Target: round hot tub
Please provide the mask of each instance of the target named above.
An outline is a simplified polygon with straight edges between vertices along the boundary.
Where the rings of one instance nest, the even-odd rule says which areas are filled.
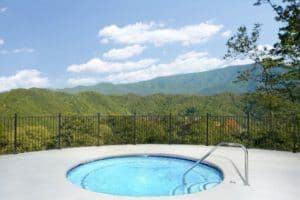
[[[152,155],[131,155],[133,156],[110,157],[81,164],[69,170],[66,177],[74,184],[85,189],[96,192],[114,195],[129,196],[158,196],[181,195],[191,193],[200,192],[214,187],[223,181],[223,173],[217,168],[208,164],[200,163],[186,176],[186,184],[182,186],[182,176],[185,171],[195,164],[196,161],[188,159],[170,156]]]

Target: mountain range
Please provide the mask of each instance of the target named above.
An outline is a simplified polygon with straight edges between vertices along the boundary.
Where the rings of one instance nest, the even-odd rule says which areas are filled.
[[[157,78],[150,80],[133,83],[122,84],[102,83],[90,86],[79,86],[71,88],[67,88],[60,90],[65,92],[72,93],[76,93],[86,91],[90,91],[99,92],[103,94],[125,94],[132,93],[142,95],[146,95],[158,93],[171,94],[194,94],[211,95],[225,92],[238,93],[244,93],[253,91],[257,85],[253,82],[241,83],[234,83],[239,72],[249,68],[253,65],[240,65],[238,66],[231,66],[219,69],[209,71],[194,73],[175,75]]]
[[[242,66],[232,66],[205,72],[194,73],[156,78],[151,80],[134,83],[124,84],[101,83],[93,86],[82,86],[57,90],[33,88],[29,89],[14,89],[7,92],[0,93],[0,116],[11,116],[15,113],[22,115],[49,115],[61,113],[66,114],[93,114],[97,113],[106,114],[161,114],[165,115],[170,113],[175,114],[204,114],[208,113],[226,115],[241,115],[246,104],[242,100],[246,92],[250,92],[254,90],[256,86],[255,82],[239,83],[234,83],[239,72],[251,67],[251,65],[244,65]],[[292,110],[298,110],[296,106],[292,106],[287,102],[281,101],[283,111]]]

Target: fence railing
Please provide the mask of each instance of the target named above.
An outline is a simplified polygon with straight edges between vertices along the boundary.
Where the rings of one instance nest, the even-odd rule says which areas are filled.
[[[300,145],[299,126],[299,117],[296,115],[280,115],[256,118],[249,115],[245,116],[222,116],[212,115],[207,113],[206,115],[189,116],[173,115],[99,115],[101,114],[83,116],[79,115],[73,116],[60,114],[48,116],[19,116],[16,114],[11,117],[0,117],[0,154],[15,153],[59,148],[85,146],[95,146],[111,144],[147,144],[151,143],[170,144],[193,144],[214,145],[223,141],[241,143],[248,147],[291,151],[295,152],[299,150]]]

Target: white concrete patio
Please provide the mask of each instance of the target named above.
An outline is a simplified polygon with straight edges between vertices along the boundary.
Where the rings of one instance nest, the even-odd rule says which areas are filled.
[[[26,153],[14,155],[4,155],[0,156],[0,199],[7,200],[96,200],[105,199],[109,200],[114,199],[149,199],[149,197],[142,198],[114,196],[96,193],[85,190],[78,187],[69,182],[66,178],[66,172],[75,165],[85,161],[100,158],[119,155],[138,154],[168,154],[195,158],[199,158],[213,147],[190,145],[117,145],[113,146],[74,148]],[[180,200],[217,199],[228,200],[259,199],[266,200],[270,199],[287,200],[296,200],[300,199],[300,153],[296,153],[253,149],[249,149],[249,174],[250,186],[244,186],[241,179],[232,165],[231,161],[235,162],[242,174],[244,173],[243,152],[237,148],[222,147],[206,161],[216,165],[223,171],[225,177],[223,182],[215,188],[198,193],[171,197],[150,197],[150,199],[169,199]]]

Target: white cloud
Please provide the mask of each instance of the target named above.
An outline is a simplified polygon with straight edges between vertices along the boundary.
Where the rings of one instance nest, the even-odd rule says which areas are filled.
[[[3,43],[5,43],[3,39],[0,38],[0,46],[3,45],[5,44]]]
[[[109,40],[105,38],[104,38],[100,40],[100,43],[105,44],[109,43]]]
[[[235,65],[242,65],[246,64],[253,63],[252,60],[248,59],[224,60],[223,59],[210,56],[207,52],[200,52],[192,51],[177,56],[172,62],[166,63],[161,63],[159,64],[153,63],[147,66],[149,67],[138,68],[131,70],[114,70],[96,71],[100,73],[105,72],[101,77],[97,77],[93,76],[86,78],[73,78],[68,80],[69,84],[73,85],[91,85],[100,82],[126,83],[141,81],[152,79],[157,77],[174,75],[177,74],[182,74],[207,71],[228,66]],[[82,70],[79,71],[83,72]]]
[[[269,44],[265,44],[261,45],[263,44],[259,45],[258,44],[257,48],[259,51],[263,51],[267,50],[267,51],[272,49],[273,47],[273,46]]]
[[[231,35],[231,31],[229,30],[225,31],[221,34],[221,35],[226,38],[230,36]]]
[[[270,49],[271,51],[274,47],[272,45],[268,44],[261,44],[257,46],[257,50],[252,52],[249,53],[251,53],[255,56],[253,56],[254,58],[259,57],[261,59],[268,58],[277,59],[281,58],[279,56],[273,55],[270,54]]]
[[[250,59],[229,61],[214,57],[209,56],[209,54],[205,52],[197,52],[191,51],[193,52],[188,52],[184,54],[177,56],[172,62],[163,64],[154,64],[147,68],[134,71],[126,72],[122,72],[115,74],[111,74],[106,77],[101,81],[104,81],[118,83],[122,83],[135,82],[139,81],[152,79],[156,77],[163,76],[168,76],[178,74],[183,74],[187,73],[208,71],[214,69],[220,68],[231,65],[237,65],[253,63]]]
[[[112,73],[128,71],[136,70],[148,67],[158,61],[154,59],[145,59],[134,62],[110,62],[104,61],[98,58],[94,58],[85,63],[81,64],[70,65],[67,69],[67,71],[77,73],[84,72],[105,73]]]
[[[160,25],[153,22],[149,23],[143,23],[139,23],[131,24],[121,27],[114,25],[107,26],[99,31],[99,37],[101,38],[101,42],[106,43],[110,42],[114,42],[124,44],[140,44],[151,43],[157,45],[162,45],[168,43],[179,42],[184,45],[186,45],[204,42],[219,32],[223,27],[223,25],[219,25],[213,24],[207,22],[193,25],[184,26],[177,29],[171,28],[165,28]]]
[[[88,85],[92,85],[97,83],[99,81],[96,78],[92,77],[87,77],[85,78],[69,78],[68,80],[68,84],[72,86],[83,85],[87,86]]]
[[[31,53],[35,52],[35,50],[31,48],[18,48],[20,49],[6,50],[2,50],[1,49],[0,54],[11,54],[26,53]]]
[[[145,50],[145,47],[138,45],[131,45],[133,46],[129,46],[122,48],[117,49],[113,49],[103,54],[103,57],[110,60],[122,60],[130,58],[134,56],[139,55]]]
[[[50,84],[47,77],[43,77],[41,73],[37,70],[33,69],[28,69],[26,70],[18,71],[15,75],[11,76],[4,76],[0,77],[0,92],[7,91],[12,89],[21,88],[41,87],[46,87]]]
[[[7,7],[0,7],[0,13],[3,13],[7,11]]]
[[[244,65],[253,63],[255,62],[251,59],[247,58],[243,59],[239,59],[229,60],[225,61],[222,67],[231,66],[240,65]]]

